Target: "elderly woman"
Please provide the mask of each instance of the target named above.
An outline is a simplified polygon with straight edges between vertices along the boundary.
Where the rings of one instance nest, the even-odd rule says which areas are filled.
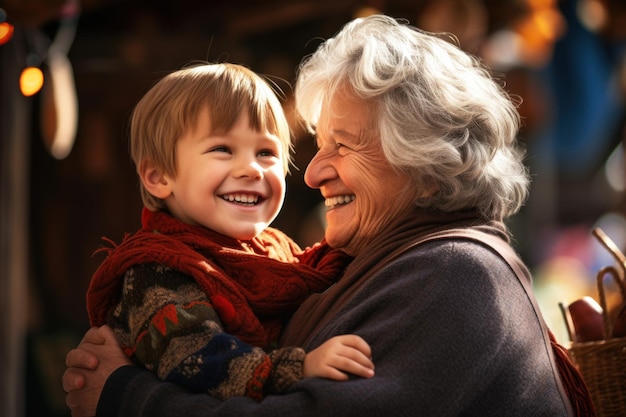
[[[573,408],[563,387],[546,329],[529,286],[529,275],[509,245],[508,232],[502,221],[519,209],[527,195],[528,175],[516,145],[519,117],[509,97],[475,60],[450,43],[383,15],[353,20],[302,64],[295,88],[297,107],[307,124],[315,131],[318,151],[307,168],[305,179],[308,186],[319,189],[327,207],[325,236],[329,244],[355,257],[338,284],[308,299],[295,314],[281,338],[284,345],[303,345],[310,351],[334,335],[357,333],[371,344],[376,368],[376,377],[339,382],[322,379],[302,380],[287,394],[267,397],[259,403],[242,396],[221,402],[206,395],[192,394],[177,386],[159,381],[151,374],[127,363],[108,327],[90,329],[78,348],[68,353],[63,383],[74,417],[90,415],[107,416],[361,416],[571,416]],[[471,234],[483,236],[490,244],[466,237]]]

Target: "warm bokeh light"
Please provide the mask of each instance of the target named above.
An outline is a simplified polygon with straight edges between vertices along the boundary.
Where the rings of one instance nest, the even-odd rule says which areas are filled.
[[[43,73],[40,68],[34,67],[26,67],[22,72],[20,76],[20,90],[24,96],[28,97],[33,95],[40,91],[42,87],[44,82],[44,78]]]
[[[547,48],[551,50],[553,45],[563,32],[563,18],[557,10],[547,8],[537,10],[518,23],[516,30],[524,39],[530,51]]]
[[[78,121],[78,107],[75,86],[71,64],[68,58],[62,54],[52,54],[48,59],[50,74],[47,85],[52,90],[54,113],[56,120],[54,124],[55,126],[50,147],[50,151],[53,157],[60,160],[68,156],[72,149],[76,136]]]
[[[583,25],[589,30],[596,33],[606,27],[609,20],[608,10],[605,3],[598,0],[580,0],[577,4],[576,11],[578,17]]]
[[[526,0],[527,11],[521,16],[513,21],[509,27],[495,33],[484,46],[483,55],[492,66],[498,68],[516,66],[522,66],[536,68],[540,68],[547,64],[551,57],[555,43],[563,36],[567,29],[566,20],[558,9],[556,0]]]
[[[14,32],[14,26],[11,24],[7,22],[3,22],[1,23],[0,24],[0,45],[6,44],[12,37]]]

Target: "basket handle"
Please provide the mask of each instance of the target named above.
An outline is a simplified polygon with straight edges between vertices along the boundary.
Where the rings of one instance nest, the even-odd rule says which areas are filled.
[[[626,256],[618,247],[610,237],[601,229],[601,228],[597,227],[592,230],[592,233],[598,240],[609,252],[616,259],[620,266],[621,266],[622,270],[626,272]],[[620,280],[620,285],[622,292],[624,289],[624,285]]]
[[[614,278],[619,289],[623,300],[626,300],[626,256],[618,247],[611,238],[607,236],[601,228],[593,228],[592,233],[599,241],[613,256],[617,261],[622,269],[621,274],[616,269],[617,276]]]
[[[604,338],[607,339],[611,338],[613,322],[612,324],[607,306],[604,284],[604,279],[607,274],[612,276],[620,289],[622,300],[625,296],[625,292],[623,284],[618,271],[614,266],[605,266],[597,273],[597,281],[599,300],[602,310],[604,329]]]
[[[562,315],[570,342],[576,342],[575,337],[575,332],[573,329],[573,325],[569,311],[565,305],[564,306],[563,302],[559,302],[558,305]]]

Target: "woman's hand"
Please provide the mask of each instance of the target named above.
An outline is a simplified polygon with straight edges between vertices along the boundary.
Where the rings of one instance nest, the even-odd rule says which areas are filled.
[[[365,378],[369,378],[374,376],[374,365],[371,358],[371,349],[368,343],[363,339],[356,335],[341,335],[330,339],[317,348],[307,354],[305,358],[303,371],[304,377],[321,377],[341,381],[349,380],[349,374]]]
[[[107,326],[89,329],[78,346],[66,355],[66,364],[67,368],[62,377],[63,388],[67,394],[66,403],[70,409],[73,417],[88,417],[95,416],[98,403],[102,390],[107,379],[117,368],[131,363],[121,349],[111,328]]]

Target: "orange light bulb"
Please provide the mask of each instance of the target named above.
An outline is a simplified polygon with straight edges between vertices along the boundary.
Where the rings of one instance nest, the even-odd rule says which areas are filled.
[[[35,67],[27,67],[21,73],[19,82],[21,91],[24,96],[28,97],[33,95],[40,91],[42,87],[44,82],[44,78],[43,73],[39,68]]]
[[[14,32],[14,26],[11,24],[7,22],[3,22],[1,23],[0,24],[0,45],[6,44],[12,37]]]

